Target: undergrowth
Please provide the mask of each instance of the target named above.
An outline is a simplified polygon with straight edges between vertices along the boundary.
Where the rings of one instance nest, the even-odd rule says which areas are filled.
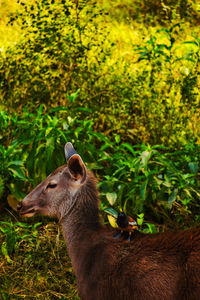
[[[47,219],[43,219],[41,224],[37,219],[27,220],[15,220],[19,217],[9,217],[4,211],[0,216],[0,274],[0,299],[4,300],[23,299],[29,300],[34,299],[46,300],[61,299],[71,299],[75,300],[79,299],[76,289],[75,277],[60,228],[57,223],[51,220],[49,223]]]
[[[133,145],[122,142],[119,135],[114,135],[112,140],[94,130],[94,123],[92,119],[83,121],[79,119],[79,107],[76,111],[76,114],[72,114],[67,107],[60,107],[47,112],[43,105],[36,114],[25,111],[20,115],[14,114],[8,115],[2,111],[0,115],[1,128],[0,165],[1,190],[0,203],[5,204],[7,199],[11,207],[15,208],[18,201],[55,169],[65,163],[63,148],[66,142],[72,142],[88,168],[94,172],[98,179],[102,205],[102,209],[110,205],[118,210],[122,209],[129,214],[145,213],[148,218],[152,218],[157,222],[163,222],[170,227],[174,227],[174,221],[171,222],[171,218],[176,218],[177,226],[190,226],[187,224],[198,222],[200,214],[198,200],[200,195],[199,176],[199,146],[191,142],[183,146],[179,150],[159,145],[152,146],[147,144]],[[7,137],[2,134],[7,131]]]

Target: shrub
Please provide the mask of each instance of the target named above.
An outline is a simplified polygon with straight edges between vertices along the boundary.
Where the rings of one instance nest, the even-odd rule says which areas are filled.
[[[14,47],[10,47],[1,58],[0,76],[1,80],[0,84],[2,92],[0,101],[4,104],[14,108],[21,107],[25,104],[33,108],[37,107],[42,103],[55,106],[57,104],[70,103],[70,101],[65,97],[87,83],[87,88],[90,89],[97,78],[99,74],[94,74],[88,63],[88,57],[90,52],[95,52],[93,59],[93,69],[100,61],[104,60],[105,55],[102,50],[106,37],[106,32],[103,32],[103,25],[101,25],[101,10],[96,7],[95,3],[86,1],[61,1],[41,0],[43,1],[26,2],[20,1],[21,7],[17,13],[11,17],[10,23],[19,22],[21,29],[22,36],[18,43]]]
[[[170,216],[176,217],[181,225],[183,221],[186,225],[198,219],[199,213],[198,199],[200,195],[199,176],[199,146],[191,143],[186,145],[182,150],[172,152],[162,146],[154,146],[142,145],[134,146],[130,144],[121,142],[119,135],[115,135],[115,141],[112,141],[105,136],[93,130],[94,122],[91,120],[80,120],[78,110],[76,116],[72,116],[66,107],[56,108],[47,113],[42,105],[37,114],[26,111],[19,116],[7,116],[7,120],[12,120],[7,128],[8,133],[10,133],[9,144],[1,149],[12,149],[6,157],[1,157],[4,167],[0,173],[6,188],[5,193],[1,196],[1,201],[5,201],[6,197],[10,194],[20,199],[24,196],[22,192],[26,193],[48,175],[57,167],[65,163],[63,147],[66,141],[71,141],[89,168],[93,170],[98,178],[102,202],[102,209],[111,205],[118,211],[122,209],[131,214],[135,214],[145,212],[145,215],[156,220],[170,223]]]
[[[133,34],[138,37],[125,42],[121,36],[115,38],[114,33],[120,34],[120,27],[113,33],[114,25],[110,23],[110,16],[106,17],[104,12],[97,6],[91,6],[84,1],[71,2],[43,0],[30,3],[21,2],[21,9],[13,19],[21,23],[22,31],[22,37],[18,43],[9,48],[1,56],[0,72],[1,104],[7,107],[20,111],[25,104],[34,112],[43,103],[48,109],[59,106],[67,106],[72,115],[76,114],[77,106],[82,108],[79,114],[81,120],[91,120],[91,113],[86,116],[85,111],[91,111],[95,129],[113,140],[114,133],[120,135],[122,141],[135,144],[146,143],[164,145],[179,149],[190,139],[199,144],[199,102],[200,98],[198,74],[199,70],[199,31],[189,24],[184,24],[180,22],[165,28],[149,28],[130,22],[128,34]],[[68,95],[77,94],[76,99]]]
[[[198,221],[200,211],[197,203],[200,196],[199,189],[199,147],[191,144],[186,146],[182,151],[176,151],[171,153],[169,149],[158,146],[149,147],[151,146],[140,145],[132,147],[130,144],[124,143],[118,144],[114,144],[114,154],[107,157],[107,164],[106,175],[103,176],[104,180],[100,182],[100,186],[105,203],[112,205],[118,210],[123,208],[123,210],[136,215],[138,213],[145,212],[145,216],[160,223],[164,221],[165,225],[173,227],[174,225],[173,218],[182,226],[188,226],[193,222]]]

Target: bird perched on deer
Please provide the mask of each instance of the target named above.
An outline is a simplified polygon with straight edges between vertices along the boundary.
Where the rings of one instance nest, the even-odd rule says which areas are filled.
[[[130,242],[113,238],[113,230],[102,225],[100,220],[99,207],[100,200],[95,177],[86,167],[81,157],[76,152],[71,143],[66,143],[65,148],[65,155],[68,163],[58,168],[53,172],[31,192],[26,196],[18,206],[19,215],[30,217],[39,213],[43,215],[56,216],[59,220],[62,227],[68,250],[76,276],[79,295],[82,300],[196,300],[200,300],[200,228],[154,234],[147,234],[137,231]]]
[[[118,215],[116,222],[119,228],[119,230],[115,236],[113,237],[118,238],[123,237],[129,241],[130,241],[133,233],[133,230],[138,230],[137,222],[131,217],[126,215],[124,212],[119,212]]]

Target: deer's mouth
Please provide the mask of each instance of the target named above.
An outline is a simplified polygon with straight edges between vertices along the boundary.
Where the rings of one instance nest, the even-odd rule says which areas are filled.
[[[30,206],[28,207],[23,206],[22,203],[20,203],[17,208],[18,211],[21,216],[27,217],[31,217],[35,215],[37,211],[35,210],[37,209],[31,206],[30,208]]]
[[[21,216],[27,217],[31,217],[35,215],[36,211],[33,209],[26,211],[21,211],[19,212]]]

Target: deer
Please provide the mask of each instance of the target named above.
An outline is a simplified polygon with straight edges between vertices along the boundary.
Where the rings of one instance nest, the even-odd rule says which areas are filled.
[[[72,144],[67,142],[64,149],[67,164],[59,167],[36,187],[19,203],[18,208],[20,216],[31,217],[38,214],[56,217],[61,225],[69,254],[76,277],[78,293],[82,300],[180,300],[200,300],[200,227],[185,230],[169,231],[161,233],[151,234],[135,231],[130,242],[121,238],[114,238],[114,229],[102,224],[100,217],[100,199],[95,176],[86,166],[81,157],[75,150]]]

